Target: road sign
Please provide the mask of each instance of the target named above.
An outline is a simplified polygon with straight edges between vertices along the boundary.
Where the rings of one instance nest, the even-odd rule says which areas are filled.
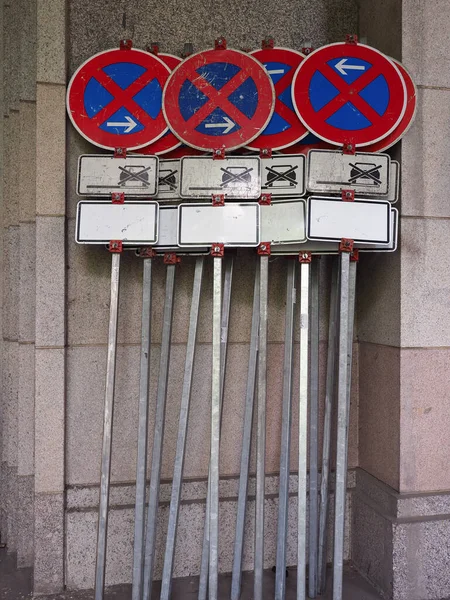
[[[391,59],[398,68],[405,82],[407,98],[407,103],[405,113],[397,127],[387,136],[378,142],[365,148],[366,151],[371,152],[381,152],[391,147],[404,136],[409,129],[415,117],[417,106],[417,89],[409,73],[401,63],[393,59]]]
[[[180,140],[169,130],[158,140],[146,147],[140,149],[139,154],[162,155],[172,151],[179,147],[181,144]],[[174,55],[163,53],[158,53],[158,56],[169,68],[172,72],[182,61],[182,59]]]
[[[230,156],[221,160],[215,160],[210,157],[185,157],[181,159],[181,173],[180,194],[182,198],[203,198],[211,199],[212,194],[223,194],[226,200],[233,199],[258,199],[261,194],[261,161],[259,157],[251,156]]]
[[[179,199],[180,197],[179,187],[180,183],[180,159],[172,159],[170,160],[159,160],[158,181],[158,192],[155,198],[159,201],[175,199]]]
[[[260,209],[261,217],[261,232],[260,237],[262,242],[269,242],[272,244],[285,244],[300,243],[306,241],[306,205],[305,201],[299,200],[286,200],[268,205],[261,205]]]
[[[399,197],[399,184],[400,180],[399,176],[400,170],[400,164],[396,161],[391,161],[390,175],[389,182],[389,191],[386,199],[392,204],[396,203]]]
[[[153,249],[157,252],[165,252],[172,251],[182,255],[184,253],[195,254],[199,253],[204,254],[209,254],[210,247],[185,247],[181,253],[177,242],[178,238],[178,205],[161,205],[159,208],[159,218],[158,239],[157,243],[153,245]]]
[[[307,180],[306,184],[308,191],[318,194],[336,194],[340,195],[342,190],[354,190],[358,196],[365,196],[374,197],[387,195],[389,188],[390,166],[390,157],[386,154],[379,154],[357,153],[353,155],[344,154],[339,151],[313,150],[308,153],[307,164]]]
[[[273,197],[294,198],[303,196],[305,192],[305,155],[274,155],[270,158],[261,160],[261,187],[262,191],[271,193]]]
[[[322,241],[339,241],[344,238],[362,243],[379,244],[388,244],[390,240],[391,206],[389,202],[373,200],[369,201],[356,200],[349,202],[329,197],[317,197],[311,196],[308,200],[308,212],[307,235],[308,239]]]
[[[130,150],[140,148],[156,141],[168,130],[161,108],[162,104],[162,91],[170,72],[169,68],[155,55],[135,49],[117,50],[112,49],[102,52],[91,57],[76,70],[69,84],[67,94],[67,108],[70,119],[79,133],[89,141],[99,147],[109,149],[124,147]]]
[[[256,203],[230,203],[223,206],[213,206],[209,204],[181,204],[178,208],[178,245],[183,246],[189,246],[210,245],[214,243],[222,243],[226,246],[247,246],[254,247],[259,244],[260,216],[260,206]]]
[[[244,146],[254,140],[270,121],[274,107],[274,88],[270,78],[263,66],[253,57],[243,52],[229,49],[217,49],[204,51],[190,56],[173,71],[164,90],[163,109],[166,120],[173,132],[186,144],[201,150],[213,151],[219,148],[230,150]]]
[[[271,78],[274,85],[276,97],[274,112],[266,128],[252,143],[247,145],[248,149],[257,150],[264,148],[275,150],[289,147],[308,135],[308,131],[299,119],[292,103],[291,86],[295,71],[304,59],[304,55],[294,50],[283,48],[268,48],[254,51],[249,53],[263,64]]]
[[[158,207],[157,202],[131,201],[121,204],[116,204],[105,201],[80,201],[77,206],[76,231],[76,242],[80,244],[98,244],[102,245],[112,240],[121,241],[125,245],[152,244],[157,241]]]
[[[406,110],[406,87],[399,70],[390,59],[377,50],[366,45],[346,43],[336,43],[325,46],[314,51],[301,63],[294,77],[292,88],[294,106],[301,120],[310,131],[325,141],[340,146],[352,144],[355,148],[372,144],[384,138],[392,132],[400,122]]]
[[[80,155],[78,164],[77,194],[81,196],[90,196],[105,197],[110,196],[111,192],[123,192],[130,197],[144,196],[149,197],[155,196],[157,189],[158,158],[151,156],[129,156],[125,158],[117,158],[107,155]]]

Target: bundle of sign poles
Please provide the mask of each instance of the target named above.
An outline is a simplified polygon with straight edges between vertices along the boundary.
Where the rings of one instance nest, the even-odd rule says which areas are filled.
[[[360,252],[395,252],[397,245],[399,212],[392,206],[398,199],[399,165],[386,152],[407,132],[416,111],[416,88],[404,66],[349,34],[345,40],[313,50],[308,44],[300,51],[277,47],[271,38],[251,53],[227,48],[226,40],[218,37],[213,48],[180,58],[160,53],[156,43],[144,51],[133,48],[130,39],[85,61],[73,74],[67,94],[67,111],[76,130],[91,143],[112,153],[81,155],[78,165],[76,243],[108,247],[111,254],[111,286],[95,575],[95,600],[104,599],[107,552],[121,255],[132,251],[143,266],[136,486],[132,572],[132,600],[171,599],[180,516],[199,321],[212,321],[211,385],[209,392],[210,447],[197,600],[218,600],[221,559],[220,453],[222,428],[234,273],[251,260],[254,294],[245,301],[252,306],[246,386],[241,398],[243,423],[231,443],[240,445],[240,465],[233,550],[230,600],[239,600],[243,590],[243,568],[253,559],[251,598],[283,600],[295,588],[297,600],[315,598],[331,591],[333,600],[343,600],[349,429],[356,272]],[[281,266],[286,275],[279,477],[275,552],[269,562],[267,545],[266,405],[273,383],[268,377],[269,291]],[[156,556],[161,527],[160,492],[177,272],[195,261],[168,522],[163,556]],[[163,306],[152,307],[155,260],[165,264],[165,290]],[[152,314],[162,321],[162,332],[158,372],[151,372]],[[320,382],[319,324],[328,321],[325,385]],[[200,314],[200,299],[205,297],[205,272],[212,272],[212,296],[207,314]],[[154,581],[160,560],[163,565],[160,591]],[[149,462],[149,426],[153,426],[151,466]],[[150,392],[152,380],[157,381],[155,398]],[[332,487],[331,457],[336,457]],[[319,390],[325,388],[323,412]],[[298,423],[292,423],[298,405]],[[298,354],[295,333],[299,333]]]

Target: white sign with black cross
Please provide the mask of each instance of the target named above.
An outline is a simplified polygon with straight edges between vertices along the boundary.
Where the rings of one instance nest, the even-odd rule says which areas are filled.
[[[119,159],[109,155],[80,155],[78,163],[77,194],[81,196],[108,197],[113,192],[124,192],[127,197],[154,197],[157,192],[158,157],[154,156],[134,155]]]
[[[112,241],[122,241],[123,245],[152,245],[158,240],[158,202],[136,200],[123,203],[114,203],[107,201],[80,201],[77,206],[76,231],[76,242],[80,244],[97,244],[102,245]]]
[[[306,160],[304,155],[300,154],[296,155],[274,155],[270,158],[265,158],[261,160],[262,180],[261,190],[265,193],[271,193],[273,198],[279,197],[284,198],[297,198],[305,195],[305,164]]]
[[[391,163],[390,155],[384,154],[374,154],[359,152],[353,155],[345,154],[341,151],[311,150],[308,152],[306,186],[308,191],[317,194],[341,194],[342,190],[354,190],[356,195],[371,198],[381,196],[386,197],[389,191]]]
[[[181,175],[180,194],[183,199],[211,199],[212,195],[224,195],[225,200],[236,199],[243,200],[258,199],[261,194],[261,161],[259,157],[251,156],[229,156],[223,159],[214,159],[210,157],[182,157],[181,162]]]
[[[339,241],[343,238],[366,244],[389,244],[391,237],[390,233],[391,227],[391,205],[388,201],[374,200],[357,200],[349,202],[331,197],[317,197],[312,196],[308,200],[307,236],[309,240],[325,241]]]
[[[180,199],[179,187],[180,185],[180,159],[159,159],[158,182],[158,192],[155,199],[159,201]]]

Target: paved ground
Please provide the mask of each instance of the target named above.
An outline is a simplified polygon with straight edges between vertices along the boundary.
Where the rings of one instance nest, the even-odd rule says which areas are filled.
[[[7,556],[5,550],[0,550],[0,600],[31,600],[32,574],[31,569],[25,569],[15,570],[15,557]],[[379,600],[380,598],[362,578],[352,569],[348,567],[345,572],[344,591],[344,600]],[[173,600],[193,600],[197,598],[198,584],[198,577],[175,580],[173,586]],[[67,592],[63,594],[44,597],[40,596],[38,600],[92,600],[93,596],[92,592]],[[108,590],[104,600],[130,600],[131,596],[130,586],[120,586]],[[251,573],[245,573],[243,579],[242,600],[251,600],[253,593],[253,579]],[[219,594],[220,600],[230,599],[231,575],[225,575],[220,577],[220,587]],[[296,575],[295,570],[291,570],[287,580],[286,600],[296,600]],[[274,600],[274,574],[269,570],[265,575],[265,600]],[[158,598],[159,583],[155,583],[154,597]],[[329,591],[321,600],[331,600],[331,595]]]

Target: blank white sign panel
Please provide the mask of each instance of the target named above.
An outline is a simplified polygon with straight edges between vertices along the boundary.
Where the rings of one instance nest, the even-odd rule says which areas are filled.
[[[130,197],[144,196],[149,197],[155,196],[157,189],[158,158],[154,156],[141,156],[131,155],[126,158],[116,158],[106,155],[83,155],[79,157],[77,193],[82,196],[110,196],[111,192],[123,192]]]
[[[105,244],[112,240],[122,241],[124,245],[147,244],[154,244],[157,240],[158,206],[156,202],[135,201],[122,204],[113,204],[109,202],[95,202],[84,201],[77,203],[76,242],[82,244]]]
[[[338,241],[344,238],[364,243],[388,244],[390,240],[390,203],[380,201],[360,201],[346,202],[338,199],[315,197],[310,197],[308,203],[308,238],[313,240]]]
[[[230,203],[219,207],[208,204],[181,204],[178,208],[178,245],[183,246],[197,246],[216,243],[222,243],[226,246],[257,246],[259,242],[259,230],[260,208],[258,203]]]
[[[159,210],[159,218],[158,241],[153,247],[157,252],[172,251],[177,251],[180,249],[177,242],[178,234],[178,205],[171,206],[165,205],[160,205]],[[209,252],[209,247],[199,247],[197,248],[189,248],[189,253],[202,252],[200,253]]]
[[[270,205],[261,205],[261,240],[273,244],[288,244],[306,241],[305,205],[305,201],[286,201],[274,203]]]

